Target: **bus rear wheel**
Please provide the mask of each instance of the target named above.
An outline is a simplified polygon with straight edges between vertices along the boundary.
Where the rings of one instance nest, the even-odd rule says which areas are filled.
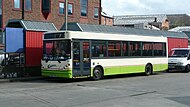
[[[103,74],[103,72],[101,68],[100,67],[96,67],[95,69],[94,67],[93,74],[93,80],[100,80],[102,78]]]
[[[149,76],[149,74],[150,76],[153,72],[151,64],[147,64],[145,67],[145,75]]]

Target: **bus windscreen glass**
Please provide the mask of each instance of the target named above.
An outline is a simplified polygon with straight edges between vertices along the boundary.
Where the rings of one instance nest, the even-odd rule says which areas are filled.
[[[49,61],[56,60],[61,60],[59,61],[64,60],[66,60],[71,58],[71,44],[70,40],[56,40],[54,41],[45,41],[44,44],[43,59],[48,61],[51,60]]]

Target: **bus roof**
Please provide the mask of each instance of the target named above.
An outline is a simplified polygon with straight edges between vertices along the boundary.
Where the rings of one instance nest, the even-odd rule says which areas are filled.
[[[73,31],[89,32],[100,33],[106,33],[117,34],[134,35],[151,36],[161,36],[175,38],[188,38],[188,37],[185,33],[181,32],[162,31],[157,30],[153,30],[139,29],[125,27],[113,26],[98,25],[90,24],[73,23],[68,23],[68,30]],[[61,29],[63,32],[65,29],[65,25],[63,25]]]

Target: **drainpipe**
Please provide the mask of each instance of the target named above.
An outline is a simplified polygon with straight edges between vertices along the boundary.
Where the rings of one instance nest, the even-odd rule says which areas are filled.
[[[65,0],[66,5],[65,6],[66,10],[65,8],[65,32],[67,32],[68,27],[67,29],[68,19],[68,0]]]
[[[24,15],[25,7],[24,3],[25,5],[24,0],[22,0],[22,20],[24,20]]]
[[[99,23],[101,26],[101,18],[102,6],[101,7],[102,3],[101,4],[102,0],[98,1],[100,2],[99,5]]]

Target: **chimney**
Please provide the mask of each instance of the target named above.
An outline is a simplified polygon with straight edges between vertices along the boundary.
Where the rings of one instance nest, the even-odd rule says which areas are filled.
[[[168,30],[169,28],[169,21],[170,20],[166,19],[162,22],[162,30]]]
[[[157,17],[155,17],[154,20],[154,22],[157,22]]]

